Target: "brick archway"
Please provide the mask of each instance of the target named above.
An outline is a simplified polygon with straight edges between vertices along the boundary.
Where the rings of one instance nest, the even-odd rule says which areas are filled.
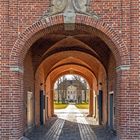
[[[9,87],[11,94],[11,98],[12,96],[16,96],[19,98],[16,98],[16,102],[12,104],[11,110],[14,110],[16,107],[18,102],[17,115],[18,117],[15,118],[15,114],[12,116],[15,121],[11,122],[11,124],[15,129],[12,134],[14,138],[18,138],[23,135],[24,126],[23,121],[23,117],[22,119],[23,113],[23,70],[24,72],[23,63],[26,54],[34,42],[35,42],[40,38],[50,32],[49,28],[53,27],[54,26],[59,26],[63,28],[64,24],[64,19],[63,15],[58,15],[50,17],[49,18],[38,21],[35,23],[21,34],[15,43],[10,54],[10,58],[9,62],[10,68],[10,78],[14,80],[10,80],[10,87]],[[123,69],[130,65],[129,58],[129,52],[123,41],[119,36],[110,26],[105,23],[101,21],[97,21],[90,17],[85,15],[76,15],[76,18],[75,27],[78,28],[85,30],[89,33],[91,34],[96,31],[99,37],[103,39],[110,49],[114,55],[118,68]],[[118,71],[117,80],[118,87],[118,91],[121,95],[124,91],[126,86],[119,88],[120,84],[122,81],[121,77],[123,73],[119,72]],[[118,129],[118,133],[121,133],[122,128],[118,126],[117,129]],[[14,123],[18,123],[16,127]],[[118,103],[120,98],[118,96]],[[119,121],[121,119],[117,118],[118,120]],[[123,67],[121,68],[121,66],[125,66]],[[14,99],[14,97],[10,99]],[[118,115],[119,117],[119,113],[118,111]],[[118,124],[122,125],[118,122]]]
[[[94,74],[94,73],[85,67],[83,66],[72,64],[70,65],[66,65],[60,66],[53,70],[51,72],[47,77],[45,82],[47,86],[47,83],[51,84],[48,86],[51,87],[50,89],[45,91],[48,93],[47,95],[49,99],[49,109],[48,109],[50,116],[53,116],[54,112],[53,101],[52,103],[53,99],[54,93],[53,94],[54,85],[58,78],[64,75],[70,74],[70,71],[73,71],[73,74],[79,75],[83,77],[87,82],[89,86],[90,93],[88,94],[90,94],[89,107],[89,115],[93,116],[93,91],[97,91],[97,80]],[[71,68],[72,66],[72,70]]]
[[[115,31],[107,24],[102,21],[98,20],[96,20],[86,15],[78,15],[77,13],[76,18],[75,25],[82,26],[80,27],[84,26],[86,27],[85,30],[90,33],[94,32],[94,29],[96,29],[99,36],[100,37],[105,41],[112,52],[116,58],[117,66],[122,65],[129,65],[130,63],[129,53],[128,49],[123,42],[123,41]],[[22,68],[22,62],[28,50],[33,43],[41,37],[47,33],[48,33],[47,28],[49,28],[56,25],[61,25],[65,24],[63,15],[54,15],[56,16],[49,17],[46,19],[40,20],[35,23],[24,31],[24,32],[19,35],[19,37],[15,43],[10,54],[10,65],[14,66],[20,65]],[[87,28],[92,27],[89,29]],[[93,30],[90,29],[93,28]]]
[[[55,82],[59,77],[60,77],[66,74],[69,74],[69,69],[71,68],[68,68],[74,66],[78,68],[80,69],[77,70],[74,68],[73,70],[75,73],[76,74],[80,75],[86,79],[90,87],[92,86],[92,82],[90,81],[93,81],[89,78],[92,78],[93,76],[93,78],[96,82],[95,82],[97,86],[97,81],[97,80],[94,74],[95,73],[91,73],[93,72],[91,71],[85,67],[77,64],[65,65],[67,64],[60,66],[53,70],[50,74],[54,71],[59,71],[59,73],[57,73],[57,75],[53,78],[52,83],[53,86]],[[90,72],[90,76],[87,76],[84,72],[86,71],[83,72],[79,70],[81,69],[80,68],[86,70],[89,74]],[[61,71],[58,69],[64,69],[64,70],[65,71]],[[64,68],[66,67],[66,70]]]

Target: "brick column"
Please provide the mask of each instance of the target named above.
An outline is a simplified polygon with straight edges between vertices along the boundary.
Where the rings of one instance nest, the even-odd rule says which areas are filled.
[[[10,105],[9,109],[11,109],[11,112],[9,117],[11,121],[9,122],[10,124],[9,128],[10,130],[10,138],[8,139],[13,140],[15,140],[21,138],[23,134],[25,128],[26,122],[24,122],[24,116],[23,118],[25,111],[24,112],[25,107],[24,104],[23,100],[24,102],[23,81],[23,73],[21,68],[19,67],[12,68],[11,66],[10,71],[10,96],[9,94],[10,101]],[[8,118],[7,116],[6,121]]]
[[[89,108],[89,115],[87,116],[93,116],[93,89],[90,89],[90,95]]]
[[[4,139],[2,138],[8,139],[10,134],[9,126],[10,118],[9,118],[11,110],[9,109],[8,111],[9,105],[9,90],[8,86],[6,86],[8,83],[8,74],[7,76],[6,71],[8,71],[8,68],[4,66],[8,65],[7,60],[6,62],[6,58],[9,58],[4,56],[7,56],[8,50],[6,52],[6,48],[8,48],[8,43],[9,39],[8,32],[9,27],[8,12],[8,0],[5,0],[0,2],[0,14],[1,12],[0,21],[0,139]]]
[[[51,105],[51,109],[50,107],[51,111],[51,117],[54,116],[54,94],[53,96],[54,92],[53,94],[53,89],[49,90],[52,92],[50,92],[51,94],[50,103]]]
[[[125,140],[123,139],[129,140],[133,140],[131,136],[134,134],[130,133],[131,125],[133,125],[134,124],[130,121],[134,118],[131,118],[131,113],[132,109],[131,98],[132,97],[130,91],[130,79],[131,81],[129,74],[130,76],[130,66],[122,65],[117,68],[117,79],[116,96],[116,101],[115,99],[116,108],[115,113],[116,111],[116,120],[117,130],[117,134],[120,140]]]
[[[131,16],[130,15],[131,24],[130,28],[131,32],[131,36],[130,57],[131,64],[130,79],[130,92],[129,96],[130,100],[130,121],[129,132],[131,135],[131,140],[140,140],[140,1],[138,0],[131,0],[131,6],[130,10]]]

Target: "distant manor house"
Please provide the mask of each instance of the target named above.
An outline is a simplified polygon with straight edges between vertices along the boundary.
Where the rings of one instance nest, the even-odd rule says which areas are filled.
[[[54,96],[55,101],[59,102],[58,101],[58,100],[62,102],[63,103],[69,103],[67,102],[77,103],[88,102],[89,98],[89,89],[88,89],[86,84],[83,83],[78,80],[65,80],[59,84],[58,85],[56,89],[55,90],[55,98]]]

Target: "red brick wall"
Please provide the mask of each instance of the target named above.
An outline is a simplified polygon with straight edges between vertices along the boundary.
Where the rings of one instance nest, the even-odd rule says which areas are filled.
[[[128,135],[127,138],[138,139],[140,139],[140,112],[137,111],[140,109],[140,103],[138,99],[139,99],[140,95],[140,88],[139,84],[140,78],[140,58],[140,54],[139,50],[140,46],[140,38],[138,37],[140,33],[139,27],[140,17],[140,11],[139,13],[140,6],[140,2],[136,0],[132,0],[134,1],[131,1],[131,6],[130,10],[131,14],[131,24],[130,28],[131,32],[130,40],[131,42],[130,53],[131,69],[129,75],[130,73],[130,77],[129,90],[126,96],[127,96],[127,98],[128,106],[126,111],[129,112],[129,121],[127,124],[129,123],[129,128],[126,134],[129,135],[129,133],[134,134],[136,134],[130,137]],[[139,136],[137,135],[138,133],[139,135]]]
[[[118,1],[114,0],[104,1],[94,0],[91,3],[91,8],[101,17],[100,21],[102,21],[110,26],[110,31],[114,30],[119,36],[117,39],[112,37],[114,42],[119,42],[121,38],[122,42],[123,40],[124,45],[117,46],[122,52],[124,58],[127,54],[125,47],[126,45],[129,52],[130,59],[131,65],[131,71],[119,71],[117,78],[118,79],[117,86],[117,92],[120,92],[117,96],[118,108],[118,117],[117,126],[120,139],[135,140],[140,139],[139,131],[140,121],[139,115],[140,107],[139,105],[140,99],[139,91],[140,87],[140,61],[139,54],[140,50],[139,43],[140,45],[139,32],[139,4],[139,0],[126,0]],[[10,52],[16,41],[20,33],[23,33],[27,27],[28,27],[38,20],[43,13],[47,10],[48,6],[48,0],[37,1],[27,0],[29,1],[21,0],[20,1],[12,0],[10,1],[6,0],[0,2],[0,11],[1,15],[0,20],[0,71],[0,107],[0,129],[0,139],[7,139],[13,140],[17,139],[21,136],[23,132],[22,127],[23,127],[20,121],[22,121],[23,112],[22,111],[23,107],[22,100],[22,85],[19,90],[19,84],[23,85],[22,80],[23,75],[18,73],[12,73],[9,80],[9,59],[11,55]],[[17,48],[13,48],[16,57],[20,53]],[[23,42],[22,43],[18,46],[22,47]],[[105,33],[109,36],[111,34]],[[19,107],[16,106],[18,102]],[[12,86],[14,88],[8,88]],[[121,81],[121,86],[119,85]]]
[[[9,78],[8,73],[8,67],[6,67],[8,64],[9,43],[8,44],[9,38],[9,33],[8,35],[9,29],[9,25],[8,8],[8,0],[5,1],[1,2],[0,3],[0,14],[1,12],[0,21],[0,74],[1,72],[0,77],[0,139],[2,139],[2,137],[5,137],[5,139],[8,139],[11,132],[10,133],[11,128],[9,128],[10,121],[13,120],[10,118],[11,112],[9,98],[9,92],[8,85],[9,83],[8,78]],[[8,88],[5,88],[6,87]]]
[[[22,33],[24,30],[30,26],[35,22],[43,15],[45,11],[47,11],[49,5],[49,1],[46,0],[38,1],[27,0],[29,1],[22,0],[18,1],[13,0],[9,2],[8,1],[9,14],[9,18],[8,18],[10,25],[10,31],[13,44],[14,43],[18,35],[18,33]],[[100,17],[102,21],[106,22],[108,24],[120,34],[123,39],[124,39],[125,43],[129,43],[130,41],[129,34],[130,36],[130,27],[129,29],[130,23],[130,2],[125,0],[119,1],[113,0],[115,1],[103,1],[101,2],[97,0],[91,1],[93,0],[91,0],[90,9],[96,13]]]

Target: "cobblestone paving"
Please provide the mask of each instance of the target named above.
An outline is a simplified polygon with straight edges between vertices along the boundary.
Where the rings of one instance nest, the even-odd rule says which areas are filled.
[[[43,140],[43,138],[45,135],[46,134],[47,134],[50,129],[56,121],[58,119],[56,118],[52,118],[48,120],[47,126],[42,126],[38,128],[34,128],[27,136],[28,139],[31,140]],[[27,140],[25,138],[22,140]]]
[[[69,105],[66,110],[63,111],[63,114],[67,114],[67,117],[65,117],[65,124],[62,130],[61,134],[59,138],[59,140],[81,140],[81,138],[80,134],[79,129],[75,115],[77,115],[78,111],[77,113],[77,108],[75,111],[75,106],[73,105]],[[55,113],[59,115],[57,116],[62,118],[62,113],[58,111]]]
[[[62,110],[58,110],[54,112],[57,114],[58,118],[51,118],[47,124],[47,126],[46,127],[34,128],[32,132],[28,134],[27,138],[30,140],[117,140],[117,139],[112,132],[108,130],[110,129],[105,128],[102,126],[98,126],[96,121],[91,117],[86,117],[88,113],[88,110],[81,110],[77,109],[74,105],[69,105],[66,109]]]
[[[65,121],[61,119],[60,119],[56,120],[56,121],[50,129],[45,135],[43,139],[44,140],[58,140],[63,127]]]
[[[59,140],[81,140],[79,129],[77,123],[72,122],[68,121],[65,121],[65,124],[62,130],[60,135]]]
[[[117,136],[108,128],[101,126],[92,125],[90,126],[91,128],[95,133],[97,137],[97,140],[118,140]]]
[[[77,121],[79,127],[81,138],[83,140],[97,140],[96,136],[94,132],[89,125],[84,117],[79,117],[78,116]]]

